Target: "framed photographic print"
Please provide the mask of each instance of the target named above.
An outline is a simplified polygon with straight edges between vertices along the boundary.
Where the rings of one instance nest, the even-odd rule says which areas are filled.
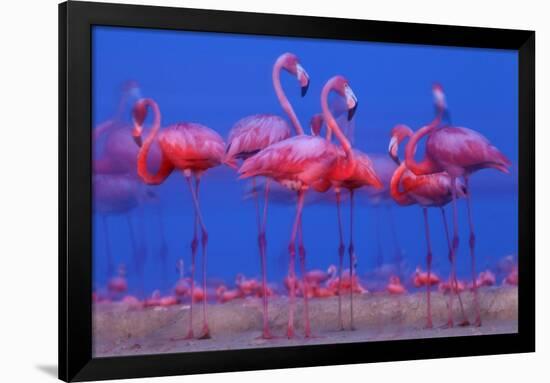
[[[59,207],[59,373],[62,380],[74,381],[523,352],[534,352],[534,32],[526,31],[80,2],[70,1],[59,5]]]

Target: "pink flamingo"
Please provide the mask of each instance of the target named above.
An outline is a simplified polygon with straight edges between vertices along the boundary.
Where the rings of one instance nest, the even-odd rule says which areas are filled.
[[[237,159],[246,159],[272,144],[289,138],[291,134],[290,129],[286,121],[277,115],[265,114],[257,114],[240,119],[234,126],[229,133],[225,158],[225,162],[233,166]],[[272,72],[272,79],[275,92],[281,106],[291,121],[297,134],[303,134],[303,130],[295,113],[282,88],[280,77],[283,69],[297,78],[302,90],[302,98],[306,94],[309,84],[309,76],[299,62],[297,56],[291,53],[283,53],[275,62]],[[264,204],[262,218],[260,216],[260,207],[258,194],[255,187],[255,178],[253,178],[253,186],[256,205],[256,211],[258,230],[258,242],[261,264],[263,296],[263,328],[262,337],[266,339],[272,338],[269,328],[268,313],[267,275],[266,266],[266,250],[267,246],[265,229],[266,227],[269,187],[269,179],[266,179],[264,187]]]
[[[151,99],[141,99],[135,105],[133,110],[134,124],[133,136],[141,148],[138,155],[138,174],[146,184],[158,185],[164,182],[174,169],[180,170],[184,176],[191,192],[195,213],[194,227],[195,227],[193,239],[191,243],[192,252],[191,279],[191,303],[189,327],[187,338],[193,338],[192,315],[192,305],[194,298],[194,281],[195,259],[197,244],[197,226],[200,226],[202,234],[201,240],[203,261],[202,267],[203,291],[206,292],[206,268],[208,235],[199,204],[198,190],[201,176],[207,169],[220,165],[223,159],[225,145],[222,138],[214,130],[197,123],[177,123],[165,128],[159,133],[161,122],[161,114],[157,103]],[[156,174],[151,174],[147,168],[147,157],[153,142],[157,136],[162,155],[160,166]],[[154,115],[153,129],[142,144],[142,131],[148,108],[152,108]],[[207,318],[206,299],[203,299],[203,329],[200,339],[211,338]],[[195,188],[193,188],[192,176],[195,180]]]
[[[176,269],[179,275],[179,278],[174,288],[174,291],[175,295],[181,299],[185,297],[189,292],[189,284],[184,274],[184,263],[183,259],[179,259],[176,264]]]
[[[123,264],[121,264],[118,269],[117,276],[110,278],[108,282],[108,289],[111,294],[116,296],[126,292],[128,290],[128,286],[126,278],[126,270]]]
[[[140,91],[138,83],[134,81],[128,81],[123,84],[119,103],[115,114],[109,119],[97,125],[92,131],[92,140],[94,147],[98,147],[103,140],[102,151],[94,155],[92,165],[94,177],[98,175],[118,175],[137,178],[136,165],[136,160],[139,148],[135,145],[131,133],[132,126],[124,121],[124,115],[127,111],[127,107],[140,97]],[[161,246],[159,254],[165,270],[168,251],[164,234],[163,221],[160,204],[157,197],[149,190],[145,192],[140,190],[140,202],[154,202],[161,232]],[[160,153],[157,147],[153,147],[149,160],[149,165],[154,168],[158,167],[160,160]],[[139,247],[142,258],[145,253],[145,245],[142,240]],[[142,260],[138,260],[137,268],[143,269]],[[137,212],[142,213],[140,205]]]
[[[464,184],[468,192],[466,196],[469,226],[470,230],[469,245],[470,249],[472,278],[476,316],[474,324],[480,326],[481,320],[476,280],[477,276],[475,262],[475,236],[472,216],[471,201],[471,193],[469,189],[469,178],[472,173],[485,168],[492,168],[508,174],[511,163],[506,157],[481,134],[468,128],[450,126],[438,127],[447,109],[444,92],[440,84],[435,84],[432,89],[438,117],[432,123],[419,129],[411,138],[406,148],[406,166],[416,175],[425,175],[445,171],[451,176],[453,212],[453,245],[452,257],[454,258],[458,249],[459,239],[458,231],[457,190],[455,180],[461,176],[464,180]],[[418,142],[427,135],[425,151],[425,158],[418,163],[414,157]]]
[[[123,117],[126,108],[139,98],[140,92],[138,83],[134,81],[128,81],[123,84],[119,103],[115,114],[109,119],[99,124],[93,129],[92,138],[94,145],[105,135],[107,134],[102,152],[93,159],[92,164],[94,174],[135,174],[136,164],[136,160],[138,149],[133,142],[130,132],[131,130],[131,125],[124,122]]]
[[[391,140],[388,148],[390,157],[399,165],[394,173],[390,182],[390,192],[393,199],[400,205],[405,206],[415,204],[421,205],[423,211],[427,249],[427,279],[430,280],[432,261],[432,251],[427,207],[439,207],[441,212],[447,240],[451,265],[451,274],[450,279],[456,283],[456,271],[455,262],[452,256],[452,250],[444,207],[451,201],[454,188],[452,183],[456,183],[459,197],[463,197],[467,194],[465,186],[458,180],[453,180],[445,171],[428,175],[418,176],[408,170],[405,162],[401,162],[398,156],[398,149],[401,142],[413,135],[413,131],[406,125],[396,125],[391,132]],[[433,327],[431,317],[430,284],[426,284],[427,288],[427,328]],[[452,310],[452,294],[450,294],[448,326],[453,327]],[[468,323],[465,315],[461,298],[457,292],[463,318],[462,326]],[[402,185],[403,191],[399,190]]]
[[[330,265],[326,271],[316,269],[308,271],[305,276],[305,279],[308,284],[319,285],[325,282],[331,278],[336,274],[336,268],[334,265]]]
[[[406,289],[401,282],[400,278],[398,276],[392,275],[386,288],[389,294],[394,295],[401,295],[406,293],[407,291]]]
[[[290,257],[289,266],[289,281],[295,281],[295,243],[298,239],[298,247],[302,272],[302,284],[304,289],[307,285],[305,281],[305,260],[306,254],[301,227],[305,192],[311,187],[316,187],[320,179],[325,179],[331,169],[335,166],[338,161],[342,161],[342,168],[347,175],[351,175],[355,169],[356,162],[348,140],[336,124],[328,124],[330,128],[341,143],[344,150],[343,152],[333,144],[319,137],[303,135],[292,137],[269,146],[250,158],[246,159],[239,170],[242,179],[258,176],[263,176],[271,178],[297,193],[297,208],[288,249]],[[322,102],[326,103],[326,98],[331,90],[337,91],[341,96],[346,98],[350,119],[355,110],[357,101],[346,80],[342,76],[337,76],[327,82],[322,93]],[[287,335],[290,338],[294,336],[294,311],[295,283],[290,283],[290,296]],[[304,290],[304,309],[305,337],[311,337],[307,296]]]
[[[342,280],[343,259],[345,249],[342,226],[341,213],[341,189],[344,188],[348,190],[350,197],[350,242],[348,251],[350,264],[350,278],[353,276],[354,266],[356,262],[353,239],[353,224],[354,194],[355,190],[364,186],[371,186],[377,189],[382,189],[383,185],[378,176],[368,155],[354,148],[353,153],[356,163],[355,169],[351,174],[347,174],[346,162],[342,161],[337,162],[337,166],[332,169],[328,177],[329,182],[335,190],[337,211],[337,217],[340,243],[339,246],[339,280]],[[327,125],[332,124],[337,124],[336,119],[328,107],[327,94],[322,102],[324,104],[322,117],[315,116],[312,122],[312,134],[319,135],[323,120],[327,121]],[[341,283],[338,292],[338,319],[340,331],[344,329],[341,310]],[[350,327],[354,330],[353,307],[353,290],[350,288]],[[331,137],[331,129],[327,129],[327,140],[330,141]]]

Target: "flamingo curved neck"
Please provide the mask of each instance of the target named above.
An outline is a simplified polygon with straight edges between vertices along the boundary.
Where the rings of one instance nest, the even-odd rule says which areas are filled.
[[[422,175],[431,174],[439,171],[438,166],[434,163],[432,159],[425,155],[424,159],[418,163],[414,158],[418,143],[423,137],[432,133],[441,122],[444,109],[438,108],[438,112],[435,118],[430,124],[423,127],[414,133],[406,146],[405,155],[405,160],[407,168],[412,171],[416,175]]]
[[[145,99],[145,107],[149,106],[153,110],[154,116],[153,128],[145,140],[138,154],[137,165],[138,171],[138,175],[142,178],[145,183],[154,185],[162,183],[170,174],[173,170],[173,166],[166,158],[162,152],[161,164],[156,174],[149,173],[147,166],[147,158],[152,144],[161,125],[161,117],[160,110],[157,103],[151,99]]]
[[[334,87],[334,83],[330,80],[324,87],[321,94],[321,105],[323,113],[323,117],[327,125],[327,130],[332,132],[335,135],[349,159],[352,160],[353,156],[351,145],[346,137],[342,132],[330,110],[328,104],[328,96],[330,92]],[[330,139],[331,136],[329,132],[327,132],[327,139]]]
[[[399,166],[394,172],[391,179],[390,184],[390,193],[393,199],[400,205],[409,205],[414,203],[414,200],[405,192],[400,191],[399,187],[402,177],[407,169],[406,165],[403,161]]]
[[[272,78],[274,89],[281,106],[286,113],[290,119],[295,129],[297,135],[303,135],[304,131],[292,107],[285,94],[281,84],[280,78],[281,70],[283,66],[282,62],[279,60],[277,60],[273,68],[272,74]]]

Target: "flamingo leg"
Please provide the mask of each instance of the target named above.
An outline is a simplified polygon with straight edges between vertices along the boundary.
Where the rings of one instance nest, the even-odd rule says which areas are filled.
[[[454,326],[452,313],[453,309],[453,293],[456,293],[458,299],[463,320],[460,324],[461,326],[465,326],[469,324],[465,313],[463,304],[460,293],[458,290],[458,285],[456,275],[456,264],[455,257],[453,257],[452,247],[451,243],[446,215],[444,207],[441,207],[442,218],[448,247],[449,255],[449,260],[451,263],[451,271],[449,280],[451,287],[451,292],[449,296],[449,313],[447,327],[452,327]]]
[[[400,279],[403,278],[401,271],[402,263],[402,252],[397,233],[397,231],[393,214],[391,207],[388,203],[387,210],[389,223],[391,234],[395,248],[394,250],[395,254],[394,262],[397,266],[397,274]]]
[[[451,251],[451,258],[455,263],[456,259],[456,256],[459,245],[458,224],[458,214],[456,188],[456,178],[451,176],[451,186],[452,196],[453,218],[453,235]],[[452,288],[456,288],[459,286],[452,286]],[[454,281],[451,283],[455,283]]]
[[[341,215],[341,192],[338,188],[336,191],[337,219],[338,218],[339,241],[338,254],[339,259],[338,278],[338,325],[340,330],[344,330],[344,327],[342,315],[342,277],[343,263],[345,250],[345,246],[343,236],[342,222]]]
[[[263,302],[263,327],[262,338],[267,339],[273,338],[269,329],[268,306],[267,279],[267,266],[266,251],[267,247],[265,229],[266,231],[267,212],[269,189],[269,179],[266,179],[264,187],[264,205],[262,218],[260,218],[259,196],[256,192],[256,204],[258,227],[259,232],[258,235],[258,243],[260,251],[262,280],[262,288],[263,294],[262,298]]]
[[[306,278],[306,251],[303,242],[302,216],[302,215],[301,213],[300,217],[298,229],[298,248],[300,261],[300,265],[302,277],[302,286],[304,302],[304,323],[305,337],[307,338],[311,337],[311,333],[309,313],[308,298],[308,284]]]
[[[433,326],[432,322],[431,299],[431,278],[432,256],[432,251],[430,234],[428,216],[428,211],[426,207],[423,207],[423,212],[425,228],[426,241],[427,247],[427,254],[426,258],[427,266],[427,319],[426,328],[432,328]]]
[[[376,264],[379,269],[382,265],[383,265],[384,261],[382,245],[381,240],[381,231],[380,229],[381,225],[381,221],[379,208],[378,206],[374,208],[375,212],[375,221],[376,219],[375,232],[376,237],[377,253]]]
[[[191,264],[190,293],[191,295],[190,300],[189,323],[188,332],[185,339],[194,339],[193,326],[193,311],[194,303],[195,273],[196,257],[198,246],[198,216],[195,211],[194,218],[194,226],[193,237],[191,243]]]
[[[133,224],[131,218],[129,214],[126,215],[128,228],[129,230],[130,242],[132,250],[134,261],[135,269],[138,276],[139,281],[138,296],[143,297],[144,292],[143,279],[143,272],[140,261],[138,253],[138,247],[136,241],[135,233]]]
[[[106,215],[102,215],[102,227],[105,240],[105,251],[107,259],[107,278],[111,278],[113,276],[114,268],[114,264],[112,256],[110,236],[108,230],[107,217]]]
[[[467,191],[466,195],[467,205],[468,218],[470,231],[469,244],[471,259],[472,284],[473,288],[474,300],[474,304],[476,316],[474,324],[476,326],[481,326],[482,322],[481,320],[479,300],[478,294],[477,283],[477,277],[475,257],[475,241],[476,239],[474,229],[472,214],[471,201],[471,197],[469,185],[469,178],[467,174],[464,177],[465,186]]]
[[[349,274],[350,280],[350,329],[355,331],[354,320],[354,309],[353,305],[354,283],[353,279],[354,271],[354,267],[356,262],[354,245],[353,234],[353,222],[354,200],[354,193],[353,189],[350,189],[350,235],[349,254],[350,270]]]
[[[190,177],[186,177],[191,192],[196,214],[201,231],[201,238],[202,256],[203,260],[202,265],[203,293],[204,291],[203,306],[203,327],[202,334],[198,339],[207,339],[211,338],[207,317],[207,295],[206,276],[207,254],[208,233],[205,226],[200,207],[198,193],[199,191],[200,179],[199,175],[195,175],[195,188],[194,190]]]
[[[295,247],[296,237],[304,202],[304,191],[300,190],[297,194],[298,196],[296,213],[294,221],[290,240],[288,248],[289,254],[289,267],[288,278],[290,283],[289,302],[289,310],[287,330],[287,336],[289,339],[294,337],[294,317],[295,295],[295,285],[296,281],[295,270]]]
[[[166,282],[168,278],[167,271],[167,267],[168,249],[166,239],[162,208],[159,202],[159,204],[155,206],[155,209],[159,226],[159,231],[161,244],[160,247],[159,256],[161,261],[162,273],[162,280]]]

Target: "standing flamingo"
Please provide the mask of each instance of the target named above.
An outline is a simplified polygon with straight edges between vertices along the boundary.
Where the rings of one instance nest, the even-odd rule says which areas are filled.
[[[388,148],[390,157],[399,165],[392,177],[390,184],[390,194],[398,204],[403,206],[417,204],[422,207],[427,247],[427,279],[431,281],[432,251],[427,207],[439,207],[441,212],[446,235],[451,265],[450,281],[456,283],[456,268],[452,252],[446,216],[444,208],[452,199],[454,181],[459,198],[467,195],[467,190],[460,180],[452,179],[446,172],[440,172],[428,175],[418,176],[408,170],[405,162],[401,162],[398,156],[398,149],[401,142],[413,135],[413,131],[406,125],[396,125],[391,132],[391,140]],[[430,295],[431,284],[427,283],[427,322],[426,327],[431,328],[432,324]],[[453,327],[452,308],[452,294],[450,294],[449,314],[447,326]],[[460,295],[457,291],[457,296],[460,303],[463,319],[462,326],[468,323],[465,315]],[[404,191],[399,190],[401,185]]]
[[[343,147],[344,152],[328,141],[317,136],[298,135],[269,146],[250,158],[246,159],[239,170],[242,179],[258,176],[263,176],[271,178],[297,193],[297,206],[288,249],[290,258],[289,263],[290,296],[287,335],[290,338],[294,336],[295,260],[295,243],[297,238],[304,289],[307,284],[305,280],[305,262],[306,252],[303,244],[302,221],[302,214],[305,192],[311,187],[317,187],[319,180],[325,179],[331,169],[340,161],[345,175],[351,175],[355,169],[356,162],[349,142],[337,125],[330,122],[329,126]],[[327,82],[323,89],[321,99],[324,104],[330,91],[335,90],[342,96],[346,98],[350,118],[352,117],[357,104],[357,100],[346,80],[340,76],[336,76]],[[307,295],[304,291],[304,312],[305,336],[310,337],[311,333],[308,308]]]
[[[134,178],[127,175],[105,174],[94,174],[92,178],[92,188],[94,197],[93,210],[101,216],[101,220],[103,235],[105,239],[105,252],[107,259],[107,277],[112,278],[114,271],[114,261],[111,248],[111,243],[108,226],[108,216],[117,215],[126,215],[130,239],[131,248],[136,269],[140,278],[141,283],[143,284],[140,263],[141,255],[137,245],[134,224],[129,213],[140,205],[141,196],[140,186]]]
[[[338,294],[338,321],[340,330],[344,330],[341,308],[341,300],[342,290],[341,286],[343,265],[343,261],[345,249],[343,234],[341,214],[341,189],[344,188],[348,190],[350,197],[350,242],[348,251],[349,255],[350,269],[349,267],[350,280],[353,278],[354,266],[356,262],[353,239],[353,224],[354,194],[355,190],[364,186],[372,186],[377,189],[382,189],[383,185],[378,176],[368,155],[356,149],[352,149],[356,163],[354,171],[347,176],[346,162],[338,162],[336,167],[332,169],[328,179],[334,189],[336,197],[337,214],[337,218],[339,234],[339,267],[338,271],[339,275]],[[323,116],[314,116],[312,123],[312,134],[319,135],[323,120],[327,120],[327,124],[337,124],[336,119],[328,107],[328,102],[324,99],[323,102],[327,107],[323,109]],[[353,290],[350,288],[350,328],[354,330],[353,301]],[[327,129],[327,141],[331,139],[331,129]]]
[[[195,259],[197,244],[197,226],[200,226],[202,235],[201,240],[203,261],[202,266],[203,289],[206,293],[206,268],[208,235],[199,204],[199,190],[200,178],[205,171],[220,164],[223,159],[225,145],[222,138],[214,130],[197,123],[177,123],[164,128],[162,132],[158,132],[161,126],[161,115],[159,107],[154,100],[148,98],[139,100],[135,105],[133,110],[134,124],[133,136],[136,142],[141,148],[138,155],[138,174],[146,184],[158,185],[164,182],[174,169],[180,170],[184,176],[191,192],[195,213],[193,238],[191,244],[192,251],[191,280],[191,303],[188,338],[193,338],[192,311],[194,296],[194,281]],[[147,168],[147,158],[153,141],[157,136],[162,155],[160,166],[156,174],[151,174]],[[142,143],[142,134],[143,124],[148,112],[148,107],[153,110],[154,118],[153,129]],[[207,318],[206,299],[203,299],[203,329],[200,339],[211,338]],[[195,188],[193,188],[192,177],[195,181]]]
[[[265,114],[258,114],[243,118],[236,123],[229,133],[226,152],[224,161],[232,166],[238,159],[246,159],[272,144],[289,138],[291,134],[290,129],[286,121],[277,115]],[[291,53],[283,53],[275,62],[272,72],[272,79],[275,92],[281,106],[291,120],[297,135],[303,134],[303,130],[290,103],[285,95],[280,81],[281,71],[284,69],[297,78],[302,90],[301,94],[305,97],[309,84],[309,77],[304,69],[300,64],[297,56]],[[269,329],[268,310],[267,278],[266,263],[266,250],[267,246],[265,229],[266,225],[269,188],[269,179],[266,180],[264,188],[264,202],[262,218],[260,215],[260,210],[258,193],[255,189],[255,178],[253,178],[253,185],[256,204],[256,211],[258,230],[258,242],[261,265],[263,297],[263,328],[262,337],[267,339],[272,337]]]
[[[137,81],[128,81],[123,84],[119,103],[115,113],[111,118],[99,124],[93,129],[92,136],[93,145],[101,150],[94,150],[94,155],[92,166],[94,177],[99,174],[106,175],[124,175],[138,179],[136,161],[139,149],[136,145],[131,135],[132,125],[126,122],[124,116],[128,111],[127,107],[139,99],[141,92]],[[163,231],[164,222],[160,202],[153,192],[149,190],[139,194],[145,198],[140,198],[140,202],[151,203],[155,209],[159,224],[159,228]],[[160,151],[154,145],[148,158],[148,164],[154,169],[158,168],[160,161]],[[164,270],[166,269],[166,260],[168,252],[165,235],[161,232],[161,243],[159,254]],[[146,250],[144,235],[140,235],[139,250],[140,258],[136,266],[142,271]],[[143,214],[143,204],[140,203],[137,210],[139,214]],[[143,225],[143,219],[139,223]]]
[[[446,171],[451,178],[453,209],[453,230],[452,257],[455,257],[459,243],[458,227],[457,192],[455,180],[461,176],[464,180],[464,184],[468,192],[466,196],[468,217],[470,231],[469,244],[470,250],[472,279],[476,317],[474,322],[475,326],[481,326],[481,319],[476,280],[477,276],[475,262],[475,237],[471,205],[471,193],[469,187],[469,178],[472,173],[485,168],[492,168],[508,174],[511,163],[491,142],[477,131],[462,127],[448,126],[439,127],[442,117],[448,112],[443,89],[440,84],[434,84],[432,89],[435,103],[438,114],[434,122],[418,130],[411,138],[406,148],[406,166],[416,175],[426,175]],[[425,151],[425,158],[418,163],[414,157],[418,142],[427,135]]]

